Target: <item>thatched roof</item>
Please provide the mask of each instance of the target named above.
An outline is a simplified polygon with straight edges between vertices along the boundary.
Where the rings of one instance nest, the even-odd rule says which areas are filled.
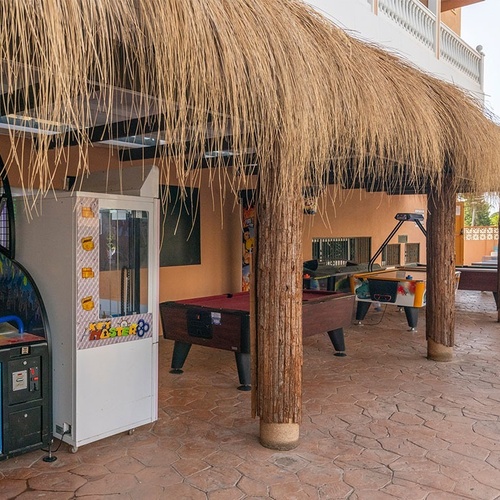
[[[328,175],[343,187],[376,182],[386,187],[403,181],[414,187],[441,182],[443,173],[453,171],[458,182],[466,181],[470,189],[481,191],[499,191],[500,131],[484,114],[481,104],[451,85],[428,76],[386,52],[352,38],[298,0],[75,0],[1,1],[0,53],[3,115],[30,116],[41,124],[68,125],[72,130],[55,135],[39,134],[32,149],[29,140],[16,150],[32,156],[29,172],[23,171],[24,186],[50,190],[56,164],[65,165],[64,144],[75,143],[80,147],[81,171],[87,170],[86,149],[89,139],[96,140],[96,130],[100,130],[101,138],[113,136],[113,128],[95,126],[114,122],[117,137],[129,121],[133,126],[125,135],[162,130],[163,154],[178,157],[178,174],[181,179],[204,159],[204,150],[232,149],[241,168],[250,158],[259,165],[261,183],[265,184],[277,161],[284,166],[281,184],[275,190],[277,197],[288,184],[287,176],[300,176],[305,186],[321,184]],[[227,170],[235,189],[246,184],[245,168]],[[22,157],[9,157],[7,164],[22,166]],[[48,161],[48,150],[56,146],[56,162]],[[14,142],[20,133],[11,131]]]

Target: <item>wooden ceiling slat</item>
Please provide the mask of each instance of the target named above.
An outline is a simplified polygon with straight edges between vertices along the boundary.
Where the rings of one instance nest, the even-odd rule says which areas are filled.
[[[480,2],[485,0],[442,0],[441,5],[441,11],[443,12],[448,11],[452,9],[464,7],[472,4]]]

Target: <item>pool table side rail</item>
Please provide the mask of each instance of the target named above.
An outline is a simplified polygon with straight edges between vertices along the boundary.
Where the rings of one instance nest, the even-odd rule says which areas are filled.
[[[460,271],[460,280],[458,286],[459,289],[473,291],[485,291],[498,292],[498,285],[497,281],[498,277],[497,269],[475,269],[471,268],[457,267],[457,271]]]
[[[172,301],[160,303],[160,314],[164,338],[189,344],[193,344],[228,350],[235,352],[250,353],[249,338],[249,312],[236,310],[222,310],[215,308],[202,307],[195,304],[190,304]],[[206,311],[211,312],[220,313],[220,324],[211,324],[212,334],[210,338],[196,337],[189,334],[188,317],[188,313],[193,310]]]
[[[239,300],[239,308],[232,309],[211,306],[207,304],[217,304],[218,297],[228,305],[237,294],[230,298],[223,296],[214,296],[210,297],[177,301],[167,301],[160,304],[160,315],[164,339],[206,346],[245,353],[249,353],[249,329],[250,315],[246,305]],[[335,330],[349,326],[352,320],[355,296],[349,293],[317,291],[306,290],[303,295],[306,299],[302,302],[303,308],[303,337]],[[220,324],[212,324],[211,329],[213,333],[210,338],[196,337],[189,334],[188,321],[188,311],[194,311],[220,313]],[[242,292],[237,299],[248,298],[248,293]]]
[[[351,325],[354,307],[355,295],[347,293],[338,293],[335,298],[321,301],[321,300],[308,301],[303,303],[303,314],[302,318],[303,324],[303,337],[307,337],[316,334],[345,328]]]

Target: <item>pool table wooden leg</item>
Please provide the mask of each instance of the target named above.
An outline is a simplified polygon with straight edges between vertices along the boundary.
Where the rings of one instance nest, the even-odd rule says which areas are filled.
[[[180,374],[183,373],[182,367],[185,361],[190,350],[192,344],[179,341],[175,341],[174,346],[172,357],[171,368],[170,373]]]
[[[344,337],[343,328],[340,328],[329,331],[328,334],[336,352],[333,354],[336,356],[346,356],[345,349],[345,344]]]
[[[416,331],[416,329],[418,321],[418,314],[419,308],[413,307],[404,307],[404,309],[408,324],[409,325],[411,330],[409,331]]]
[[[247,391],[251,391],[251,382],[250,359],[250,353],[245,353],[235,352],[236,363],[240,385],[237,390]]]

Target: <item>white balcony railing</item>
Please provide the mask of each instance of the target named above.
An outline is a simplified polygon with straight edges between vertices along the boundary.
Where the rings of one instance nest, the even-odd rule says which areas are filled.
[[[379,12],[385,15],[399,25],[429,48],[433,49],[435,45],[435,26],[436,22],[435,17],[421,2],[408,0],[379,0],[378,5]]]
[[[483,57],[481,53],[465,44],[462,39],[446,26],[442,25],[440,31],[440,57],[448,62],[466,74],[482,87],[483,74],[482,76]]]
[[[436,26],[436,15],[419,0],[368,0],[375,14],[385,16],[398,25],[419,41],[430,50],[434,51],[436,57],[441,58],[462,72],[483,88],[483,54],[467,45],[463,40],[445,25],[441,23],[438,30]]]

